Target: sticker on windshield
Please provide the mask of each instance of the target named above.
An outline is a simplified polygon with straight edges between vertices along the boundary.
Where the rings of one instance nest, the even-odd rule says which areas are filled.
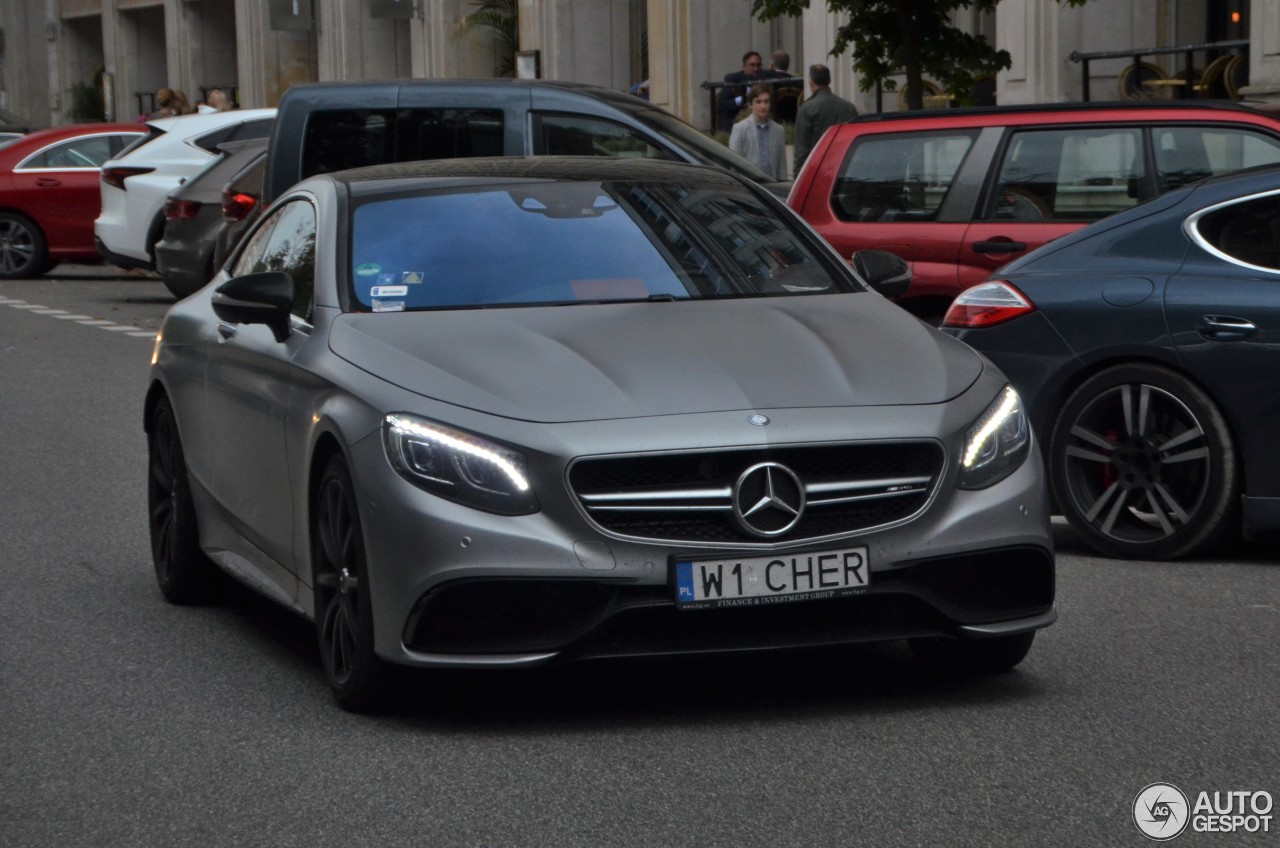
[[[419,284],[423,282],[423,272],[417,271],[404,271],[401,275],[401,282],[405,284]]]
[[[372,312],[394,312],[405,311],[405,301],[378,301],[374,300],[372,304]]]
[[[402,297],[408,295],[408,287],[401,285],[379,285],[371,288],[370,296],[374,298],[387,297]]]
[[[378,286],[391,285],[395,285],[395,274],[391,273],[378,273],[376,283]]]
[[[381,267],[378,263],[363,263],[356,266],[355,273],[360,276],[373,276],[379,274]]]

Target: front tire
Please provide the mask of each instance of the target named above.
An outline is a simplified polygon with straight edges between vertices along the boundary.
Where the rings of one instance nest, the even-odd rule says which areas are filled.
[[[41,276],[55,264],[50,259],[45,238],[38,226],[23,216],[12,213],[0,213],[0,279],[21,279]]]
[[[318,643],[326,678],[337,701],[343,709],[354,712],[368,712],[380,705],[386,693],[387,666],[374,654],[374,628],[365,550],[354,490],[345,458],[336,454],[328,461],[317,488],[312,513],[312,543]]]
[[[1070,524],[1085,542],[1106,556],[1125,559],[1164,560],[1194,555],[1214,545],[1230,526],[1240,483],[1232,438],[1223,414],[1204,391],[1181,374],[1156,365],[1124,365],[1103,371],[1086,381],[1068,398],[1051,436],[1050,471],[1056,501]]]
[[[161,592],[169,602],[181,605],[196,605],[216,600],[220,573],[200,548],[196,514],[191,495],[182,445],[171,405],[167,398],[161,398],[153,414],[148,441],[149,454],[148,497],[150,535],[156,579]]]

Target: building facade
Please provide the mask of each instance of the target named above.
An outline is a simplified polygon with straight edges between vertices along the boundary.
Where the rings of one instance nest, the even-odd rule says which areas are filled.
[[[504,53],[502,39],[493,28],[463,25],[480,0],[5,0],[0,5],[0,105],[40,125],[69,123],[84,118],[85,92],[95,90],[105,118],[127,121],[151,111],[153,92],[162,87],[182,89],[194,103],[212,88],[228,89],[243,107],[273,106],[288,87],[303,81],[417,77],[489,77],[498,74]],[[828,55],[839,21],[817,0],[802,17],[762,23],[751,18],[751,0],[489,0],[499,11],[515,13],[519,71],[549,79],[574,80],[622,90],[648,78],[652,99],[702,129],[714,120],[705,83],[739,68],[744,50],[790,52],[793,74],[818,61],[833,67],[834,89],[867,112],[898,109],[897,96],[861,90],[848,58]],[[1010,51],[1014,65],[992,82],[996,101],[1007,104],[1082,100],[1086,91],[1082,65],[1073,55],[1161,49],[1223,41],[1242,42],[1248,58],[1238,73],[1241,97],[1280,100],[1280,3],[1243,0],[1094,0],[1079,8],[1048,0],[1003,0],[994,14],[960,13],[955,23]],[[1115,100],[1118,79],[1134,59],[1121,56],[1090,61],[1088,87],[1091,100]],[[1186,63],[1182,51],[1144,56],[1152,77],[1171,76]],[[1213,55],[1201,50],[1192,59],[1200,65]]]

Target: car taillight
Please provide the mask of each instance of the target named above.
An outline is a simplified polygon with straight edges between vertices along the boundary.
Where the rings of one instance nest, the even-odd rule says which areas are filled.
[[[233,221],[240,221],[251,212],[257,203],[257,197],[251,194],[240,192],[230,192],[224,191],[223,195],[222,212],[225,219]]]
[[[101,178],[103,182],[126,191],[125,180],[129,177],[149,173],[155,170],[154,168],[132,167],[112,167],[102,169]]]
[[[1035,311],[1036,307],[1027,297],[1011,284],[1005,281],[994,281],[981,284],[964,291],[953,301],[944,318],[941,326],[957,328],[980,328],[994,326]]]
[[[180,220],[194,218],[203,204],[197,201],[167,198],[164,208],[164,216],[166,220]]]

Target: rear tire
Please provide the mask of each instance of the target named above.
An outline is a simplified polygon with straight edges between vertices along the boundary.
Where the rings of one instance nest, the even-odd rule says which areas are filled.
[[[947,674],[966,674],[983,675],[1000,673],[1011,670],[1026,657],[1034,641],[1035,631],[1004,636],[968,639],[916,638],[908,641],[916,661],[931,671]]]
[[[24,216],[3,211],[0,215],[0,279],[21,279],[41,276],[56,264],[49,257],[46,240],[38,226]]]
[[[1156,365],[1134,364],[1106,369],[1083,383],[1065,402],[1050,441],[1049,467],[1055,498],[1062,512],[1082,540],[1106,556],[1130,560],[1167,560],[1194,555],[1214,545],[1231,526],[1241,484],[1229,425],[1211,398],[1197,385],[1177,372]]]
[[[157,582],[162,593],[169,602],[180,605],[204,604],[217,599],[221,573],[200,548],[196,514],[190,491],[183,449],[171,405],[167,398],[161,398],[153,414],[148,441],[149,452],[148,495],[149,523],[153,560]]]

